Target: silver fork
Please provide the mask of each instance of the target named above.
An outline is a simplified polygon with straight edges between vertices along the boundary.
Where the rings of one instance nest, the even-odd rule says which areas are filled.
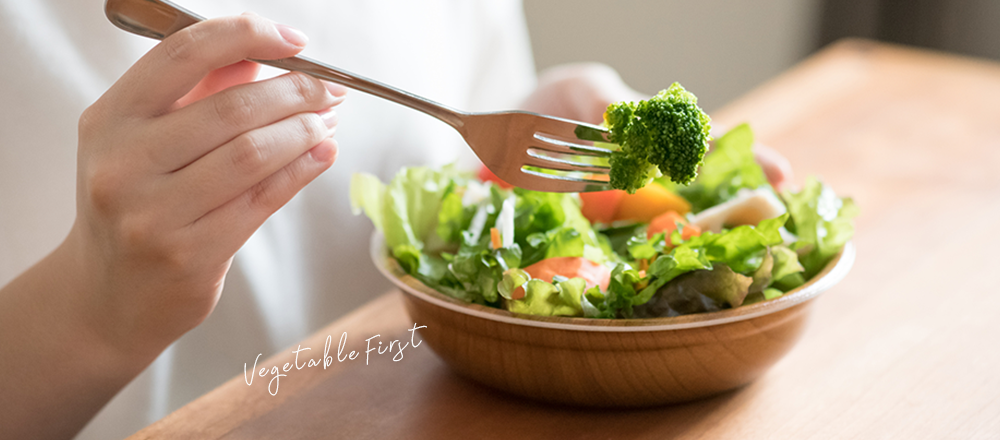
[[[476,113],[458,111],[427,99],[302,56],[275,60],[252,60],[259,63],[288,70],[301,72],[371,94],[431,115],[455,128],[488,168],[506,182],[525,189],[553,192],[583,192],[609,189],[607,177],[609,167],[604,164],[611,150],[595,146],[592,142],[608,142],[605,128],[581,122],[519,111]],[[129,32],[160,40],[186,27],[205,19],[166,0],[106,0],[105,11],[108,19],[118,27]],[[587,156],[599,158],[595,164],[573,160],[574,156]]]

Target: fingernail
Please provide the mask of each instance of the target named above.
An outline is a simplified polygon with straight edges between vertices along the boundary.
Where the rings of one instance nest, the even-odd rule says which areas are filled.
[[[308,37],[300,31],[286,25],[279,24],[275,24],[275,26],[281,36],[288,42],[298,47],[305,47],[308,42]]]
[[[347,92],[347,88],[345,86],[338,84],[324,81],[324,85],[331,94],[336,97],[341,97],[345,96]]]
[[[321,142],[321,143],[313,148],[308,152],[314,161],[322,163],[330,162],[334,157],[336,153],[336,143],[331,140]]]
[[[329,110],[323,113],[319,113],[324,122],[327,128],[331,129],[335,128],[339,120],[337,115],[334,110]]]

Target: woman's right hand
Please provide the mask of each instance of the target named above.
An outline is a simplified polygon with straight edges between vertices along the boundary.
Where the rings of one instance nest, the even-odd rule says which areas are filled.
[[[76,219],[67,239],[55,251],[0,289],[0,370],[13,379],[0,382],[0,438],[70,438],[109,400],[152,361],[163,349],[208,316],[218,299],[234,253],[267,218],[333,163],[337,146],[331,137],[337,120],[331,108],[341,102],[346,90],[296,72],[254,83],[259,66],[244,59],[279,59],[299,53],[307,42],[302,34],[253,15],[207,20],[177,32],[153,48],[80,117]]]
[[[81,117],[78,158],[77,219],[64,246],[72,253],[83,294],[72,300],[94,319],[90,324],[114,346],[130,352],[156,354],[209,315],[217,301],[234,254],[260,225],[303,187],[332,165],[337,151],[332,137],[337,118],[331,108],[342,101],[346,89],[295,72],[253,83],[259,66],[244,59],[279,59],[301,52],[307,41],[302,33],[251,14],[199,22],[170,36],[144,56]]]

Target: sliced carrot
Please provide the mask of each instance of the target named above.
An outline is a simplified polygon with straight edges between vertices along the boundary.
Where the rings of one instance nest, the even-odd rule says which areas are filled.
[[[610,190],[608,191],[584,192],[579,194],[582,202],[581,211],[585,218],[594,223],[599,223],[610,224],[614,219],[620,203],[626,192],[621,190]]]
[[[645,288],[649,285],[650,279],[646,279],[646,271],[642,270],[644,271],[639,271],[640,277],[643,278],[632,287],[637,290],[641,290]]]
[[[491,228],[490,232],[491,236],[491,243],[494,249],[499,249],[502,247],[502,243],[500,231],[496,228]]]

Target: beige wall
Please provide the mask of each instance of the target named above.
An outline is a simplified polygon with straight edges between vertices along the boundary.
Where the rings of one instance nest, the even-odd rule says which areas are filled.
[[[590,0],[524,0],[537,66],[540,70],[559,63],[579,61],[600,61],[615,67],[627,82],[639,91],[652,94],[677,80],[698,96],[703,107],[710,112],[791,66],[811,51],[816,43],[819,8],[819,0],[693,1],[667,0],[663,1],[645,0],[602,1]]]
[[[941,48],[965,54],[982,57],[987,57],[1000,60],[1000,1],[994,0],[966,0],[961,2],[946,3],[943,11],[941,35]]]

